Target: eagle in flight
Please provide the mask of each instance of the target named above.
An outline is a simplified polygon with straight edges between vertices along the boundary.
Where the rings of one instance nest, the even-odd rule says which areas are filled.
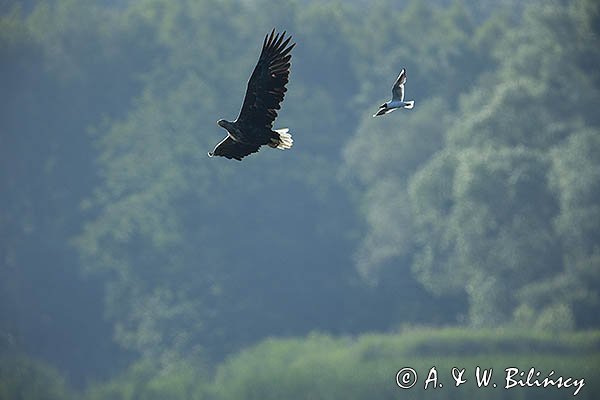
[[[208,157],[219,156],[239,160],[252,153],[257,152],[262,145],[267,145],[273,148],[288,149],[292,147],[293,141],[288,129],[272,129],[273,123],[277,116],[277,110],[281,108],[280,104],[284,99],[290,71],[291,50],[295,45],[295,42],[288,46],[292,36],[285,39],[285,31],[281,34],[276,34],[274,28],[271,33],[266,35],[258,62],[248,82],[246,94],[238,118],[232,122],[222,119],[218,120],[217,124],[227,130],[227,136],[217,144],[213,151],[208,153]]]
[[[392,87],[392,100],[381,105],[378,110],[372,117],[375,117],[389,113],[399,108],[412,109],[414,106],[414,100],[404,101],[404,85],[406,81],[406,71],[403,67]]]

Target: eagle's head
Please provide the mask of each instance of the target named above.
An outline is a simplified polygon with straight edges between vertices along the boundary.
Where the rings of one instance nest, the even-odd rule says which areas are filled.
[[[231,127],[232,123],[228,121],[223,119],[219,119],[217,122],[218,125],[223,128],[228,129],[228,127]]]

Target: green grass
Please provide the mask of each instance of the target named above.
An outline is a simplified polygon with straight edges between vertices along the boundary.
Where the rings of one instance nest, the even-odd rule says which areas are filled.
[[[429,329],[419,328],[396,334],[372,334],[338,338],[321,334],[312,334],[303,338],[266,340],[251,348],[233,355],[219,365],[213,378],[195,363],[176,360],[167,368],[160,368],[155,359],[139,360],[120,375],[107,382],[90,384],[80,397],[68,388],[59,373],[46,365],[22,358],[0,359],[0,399],[48,400],[78,398],[90,400],[110,399],[119,400],[151,399],[172,400],[278,400],[451,399],[600,399],[600,331],[556,335],[545,332],[510,330]],[[538,379],[542,380],[553,370],[555,379],[560,376],[584,379],[585,384],[576,397],[572,396],[576,388],[559,388],[552,386],[546,388],[518,387],[505,389],[505,368],[515,367],[526,374],[531,367],[540,372]],[[411,389],[400,389],[396,383],[396,373],[405,366],[414,369],[419,377],[417,383]],[[483,369],[494,369],[489,387],[478,388],[475,373],[477,365]],[[468,381],[456,388],[451,372],[454,367],[465,370],[463,377]],[[424,385],[434,366],[438,379],[424,390]]]
[[[336,339],[325,335],[312,335],[303,339],[268,340],[227,360],[219,369],[214,386],[217,398],[225,400],[316,399],[431,399],[435,398],[454,399],[476,398],[495,399],[555,399],[572,398],[575,388],[505,388],[505,368],[514,367],[526,372],[533,367],[540,372],[539,380],[547,377],[551,370],[555,371],[553,378],[562,377],[584,378],[585,384],[576,397],[581,400],[599,398],[600,386],[596,379],[600,374],[599,332],[594,332],[555,336],[546,333],[502,330],[498,331],[474,331],[463,329],[426,330],[420,329],[393,335],[374,334],[361,336],[355,339],[347,338]],[[395,384],[396,371],[409,366],[417,372],[419,379],[412,389],[403,390]],[[493,380],[488,388],[478,388],[474,376],[476,366],[487,369],[493,368]],[[465,368],[464,377],[469,381],[456,388],[451,375],[452,367]],[[435,366],[437,381],[442,383],[443,387],[423,389],[429,370]]]

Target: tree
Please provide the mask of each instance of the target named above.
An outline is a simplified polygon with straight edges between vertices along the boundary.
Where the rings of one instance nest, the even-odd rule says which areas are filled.
[[[579,326],[586,327],[597,326],[599,321],[593,310],[599,305],[600,271],[600,222],[600,208],[597,203],[600,198],[600,138],[598,129],[585,129],[575,132],[563,143],[551,151],[552,167],[550,172],[552,187],[557,194],[560,206],[560,213],[554,220],[557,232],[562,241],[564,271],[549,289],[555,293],[561,293],[559,299],[567,304]]]
[[[419,129],[412,125],[412,117],[403,117],[404,128],[396,130],[402,139],[388,134],[383,146],[371,139],[385,136],[374,128],[362,128],[347,148],[348,172],[366,189],[363,198],[367,229],[359,257],[359,267],[377,273],[384,266],[405,270],[407,259],[419,281],[433,293],[467,293],[469,300],[471,324],[497,326],[514,320],[529,326],[563,329],[584,324],[582,317],[596,300],[594,277],[589,286],[573,276],[574,259],[586,260],[586,277],[593,268],[596,250],[587,241],[595,242],[595,226],[591,222],[574,237],[585,237],[574,251],[572,233],[565,235],[566,226],[575,227],[577,218],[566,210],[588,197],[595,198],[594,186],[588,183],[590,192],[567,190],[568,162],[563,160],[561,150],[580,131],[597,132],[597,114],[593,109],[599,101],[598,73],[590,65],[598,65],[600,60],[597,47],[599,11],[598,5],[588,0],[571,4],[531,4],[516,28],[505,29],[496,15],[478,26],[468,28],[464,35],[472,37],[471,46],[446,46],[463,49],[453,65],[458,71],[472,48],[479,49],[477,74],[468,74],[477,86],[459,85],[469,91],[461,99],[459,109],[426,109],[424,120],[436,121]],[[593,170],[594,158],[585,156],[579,166],[582,171]],[[443,99],[453,98],[447,86],[435,95]],[[411,10],[428,16],[425,6],[414,6]],[[461,15],[454,7],[447,22]],[[594,209],[577,206],[578,212],[589,213]],[[359,151],[365,163],[354,161]],[[444,138],[428,146],[430,138]],[[394,142],[404,140],[401,150]],[[578,200],[572,201],[567,193],[572,193]],[[450,67],[448,77],[454,76]]]
[[[133,9],[134,20],[148,15],[156,32],[149,37],[156,38],[164,52],[142,79],[145,88],[125,117],[109,120],[97,136],[102,183],[88,203],[89,220],[77,242],[86,268],[107,280],[106,305],[108,316],[114,321],[117,341],[126,348],[148,357],[166,360],[174,354],[217,359],[267,335],[303,334],[312,329],[357,331],[371,317],[368,302],[353,294],[370,292],[358,282],[350,257],[353,222],[352,208],[334,174],[340,155],[336,144],[353,125],[336,109],[338,82],[317,82],[323,76],[312,73],[314,66],[310,60],[320,57],[322,70],[353,75],[344,58],[329,57],[321,44],[328,35],[316,29],[337,30],[344,21],[333,6],[310,5],[295,14],[286,28],[301,44],[293,51],[290,89],[277,122],[279,126],[291,126],[295,141],[294,152],[263,152],[241,163],[210,159],[205,155],[224,134],[213,121],[227,113],[237,113],[249,75],[255,63],[263,34],[271,30],[283,8],[270,6],[267,13],[261,3],[238,6],[233,3],[151,1]],[[308,19],[313,14],[328,21],[329,25],[310,26]],[[255,19],[260,27],[239,26],[239,20]],[[380,327],[391,324],[385,315],[375,316]],[[312,107],[324,118],[306,118]],[[327,37],[328,46],[344,48],[343,38],[333,45]]]
[[[0,398],[5,399],[12,399],[35,400],[41,399],[50,400],[66,400],[75,398],[74,394],[65,383],[64,377],[55,369],[44,363],[22,356],[17,356],[13,355],[9,356],[3,355],[0,359]]]
[[[547,275],[555,274],[560,268],[560,255],[557,238],[553,235],[552,219],[557,212],[556,202],[546,180],[547,163],[541,155],[525,148],[503,149],[473,149],[464,150],[454,155],[455,167],[450,185],[448,200],[433,205],[441,205],[439,209],[427,210],[432,203],[425,200],[432,176],[424,173],[417,175],[412,184],[413,204],[419,204],[419,215],[420,227],[427,229],[420,232],[426,239],[418,256],[419,263],[415,265],[424,280],[433,280],[428,286],[435,287],[436,283],[445,289],[460,287],[468,293],[470,300],[470,318],[474,325],[497,325],[511,320],[520,288]],[[430,237],[435,238],[435,243],[446,244],[434,250],[428,242]],[[448,253],[447,263],[443,257],[431,257],[441,250]],[[427,217],[433,214],[439,218]]]
[[[82,199],[90,194],[98,180],[93,162],[93,143],[86,131],[104,117],[121,113],[138,86],[122,71],[127,69],[126,35],[119,36],[125,29],[115,21],[113,13],[103,12],[97,7],[70,1],[39,4],[31,13],[26,14],[16,9],[0,17],[0,78],[3,89],[3,106],[0,111],[0,180],[2,212],[0,219],[0,304],[0,346],[11,351],[23,351],[36,358],[55,361],[60,367],[70,370],[74,381],[82,381],[84,373],[101,374],[118,360],[108,357],[116,351],[110,333],[111,328],[102,318],[102,282],[82,278],[77,250],[71,244],[71,239],[80,231],[83,217],[78,206]],[[107,31],[92,30],[102,25]],[[90,331],[80,331],[82,325]]]

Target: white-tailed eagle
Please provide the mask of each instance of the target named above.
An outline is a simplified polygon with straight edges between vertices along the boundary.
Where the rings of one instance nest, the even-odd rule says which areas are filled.
[[[290,71],[291,51],[295,43],[288,46],[291,36],[284,40],[285,32],[277,35],[274,30],[266,35],[258,62],[248,82],[246,94],[238,118],[232,122],[221,119],[216,123],[227,130],[228,134],[221,142],[217,144],[213,151],[208,153],[209,157],[218,156],[239,160],[252,153],[257,152],[262,145],[267,145],[273,148],[288,149],[292,147],[293,141],[288,128],[272,130],[272,126],[285,94]]]
[[[414,101],[404,101],[404,85],[406,81],[406,70],[403,68],[400,73],[392,87],[392,100],[381,105],[378,111],[372,116],[374,117],[386,114],[391,112],[399,108],[413,109],[414,105]]]

